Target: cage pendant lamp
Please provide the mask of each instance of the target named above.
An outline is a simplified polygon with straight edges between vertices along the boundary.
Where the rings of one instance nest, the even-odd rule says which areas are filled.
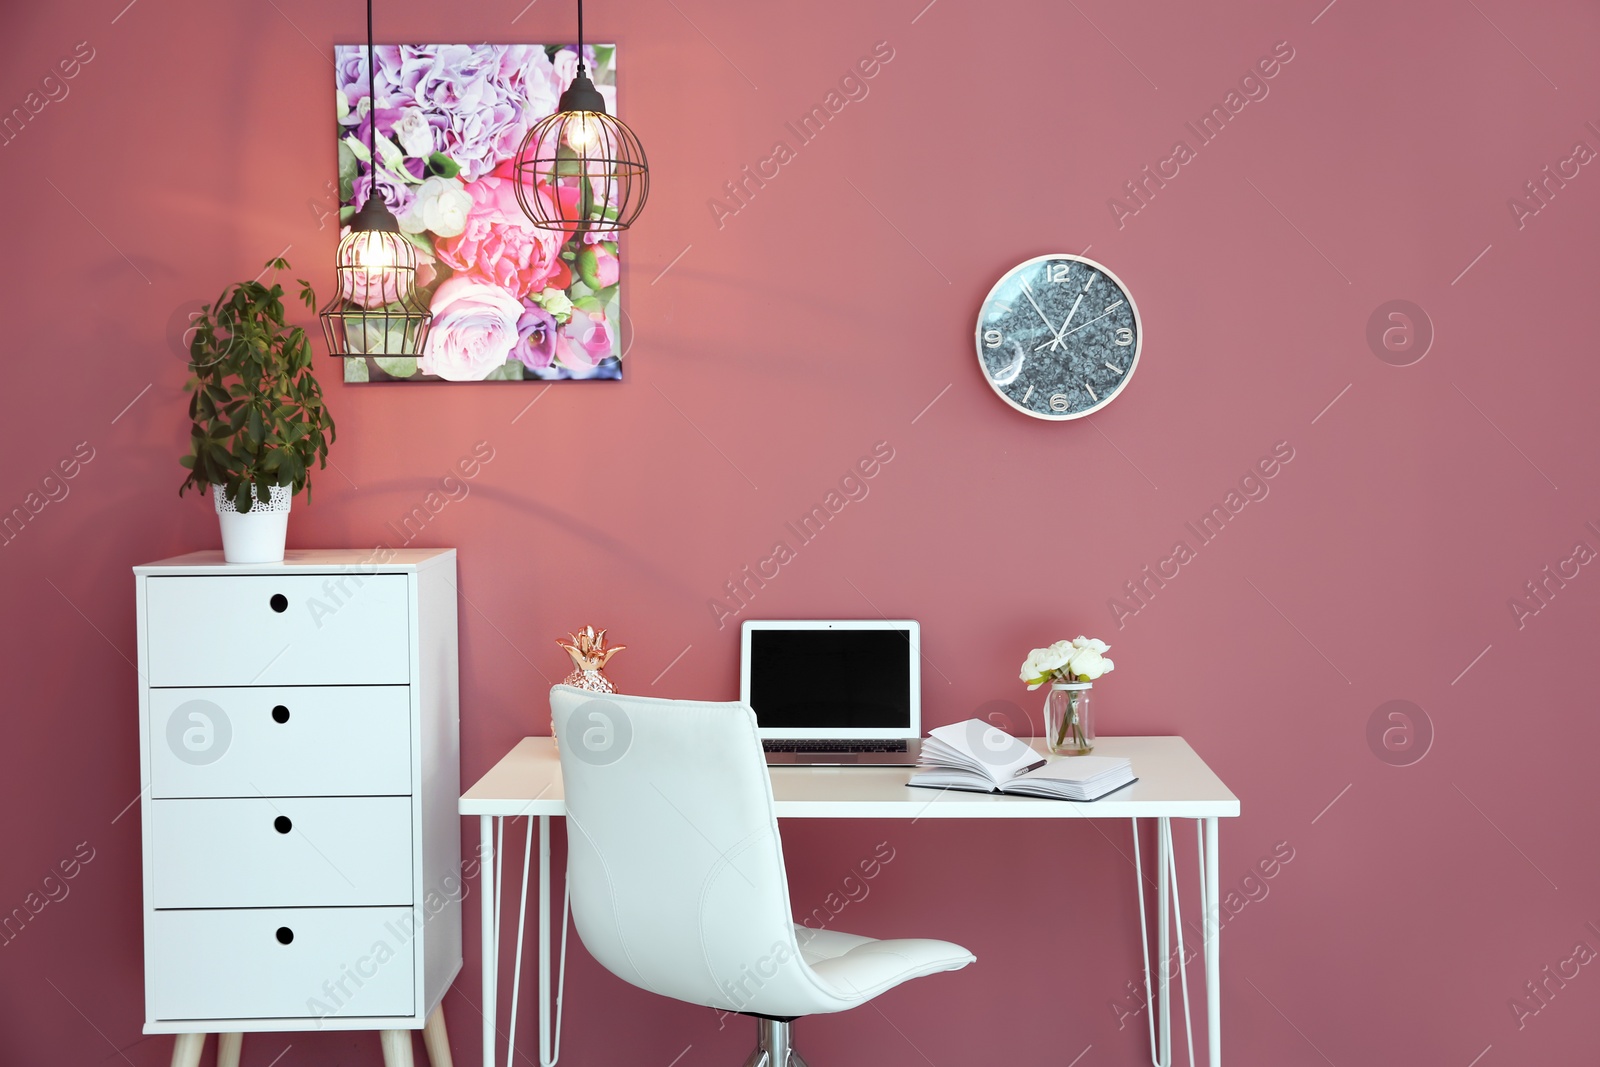
[[[583,48],[583,1],[578,0],[578,64],[575,78],[559,100],[557,111],[532,127],[523,140],[514,166],[516,195],[522,209],[535,227],[576,235],[610,235],[629,228],[645,206],[649,188],[648,164],[641,141],[625,123],[607,113],[604,99],[587,74]]]
[[[370,187],[365,203],[351,219],[349,232],[341,239],[336,255],[337,288],[329,304],[319,314],[330,353],[335,356],[417,357],[422,354],[433,315],[416,293],[416,250],[401,232],[397,219],[385,203],[378,186],[377,171],[374,56],[371,0],[367,0],[368,138]]]

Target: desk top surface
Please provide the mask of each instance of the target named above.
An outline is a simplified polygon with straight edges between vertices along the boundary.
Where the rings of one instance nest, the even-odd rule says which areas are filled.
[[[1095,754],[1130,758],[1138,781],[1093,803],[907,787],[911,767],[777,767],[770,769],[776,813],[779,818],[1021,818],[1238,817],[1240,802],[1181,736],[1146,736],[1098,738]],[[496,816],[565,815],[561,769],[555,741],[549,737],[526,737],[460,798],[461,815]]]

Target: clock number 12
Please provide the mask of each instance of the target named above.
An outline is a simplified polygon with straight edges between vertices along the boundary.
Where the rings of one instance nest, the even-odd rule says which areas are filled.
[[[1066,263],[1051,263],[1046,265],[1046,278],[1048,282],[1055,283],[1067,282],[1072,264]]]

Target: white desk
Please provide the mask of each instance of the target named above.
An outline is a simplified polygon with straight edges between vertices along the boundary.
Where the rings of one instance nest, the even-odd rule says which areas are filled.
[[[1095,753],[1130,758],[1139,781],[1098,801],[1088,803],[907,788],[908,767],[774,768],[770,774],[778,818],[926,819],[994,819],[1127,818],[1133,820],[1147,1004],[1151,983],[1137,819],[1157,820],[1157,1011],[1147,1015],[1155,1064],[1166,1067],[1172,1063],[1170,936],[1177,929],[1179,972],[1183,976],[1182,922],[1178,921],[1177,874],[1173,859],[1171,819],[1194,819],[1200,836],[1200,880],[1210,1065],[1220,1067],[1218,819],[1239,816],[1240,802],[1180,736],[1100,738]],[[526,737],[460,798],[460,814],[480,816],[481,847],[484,1067],[495,1067],[502,879],[499,845],[507,818],[529,819],[518,919],[509,1044],[514,1043],[534,816],[539,820],[538,971],[541,1065],[552,1067],[559,1052],[560,1001],[558,993],[552,1029],[550,905],[550,818],[566,815],[561,770],[554,739],[547,737]],[[566,919],[563,909],[562,964],[564,970]]]

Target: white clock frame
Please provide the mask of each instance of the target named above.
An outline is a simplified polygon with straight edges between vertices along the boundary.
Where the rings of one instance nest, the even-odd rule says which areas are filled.
[[[1115,273],[1101,263],[1081,255],[1069,253],[1054,253],[1032,257],[1006,270],[994,284],[981,302],[974,335],[975,351],[980,371],[989,387],[1012,408],[1031,417],[1050,422],[1068,422],[1096,413],[1103,409],[1124,390],[1136,371],[1144,340],[1144,324],[1130,289]],[[1080,263],[1092,268],[1111,280],[1124,295],[1135,323],[1133,350],[1128,368],[1116,387],[1090,407],[1079,411],[1059,414],[1039,412],[1024,406],[1011,398],[992,378],[985,360],[983,336],[986,311],[1001,289],[1014,275],[1037,264],[1064,260]]]

